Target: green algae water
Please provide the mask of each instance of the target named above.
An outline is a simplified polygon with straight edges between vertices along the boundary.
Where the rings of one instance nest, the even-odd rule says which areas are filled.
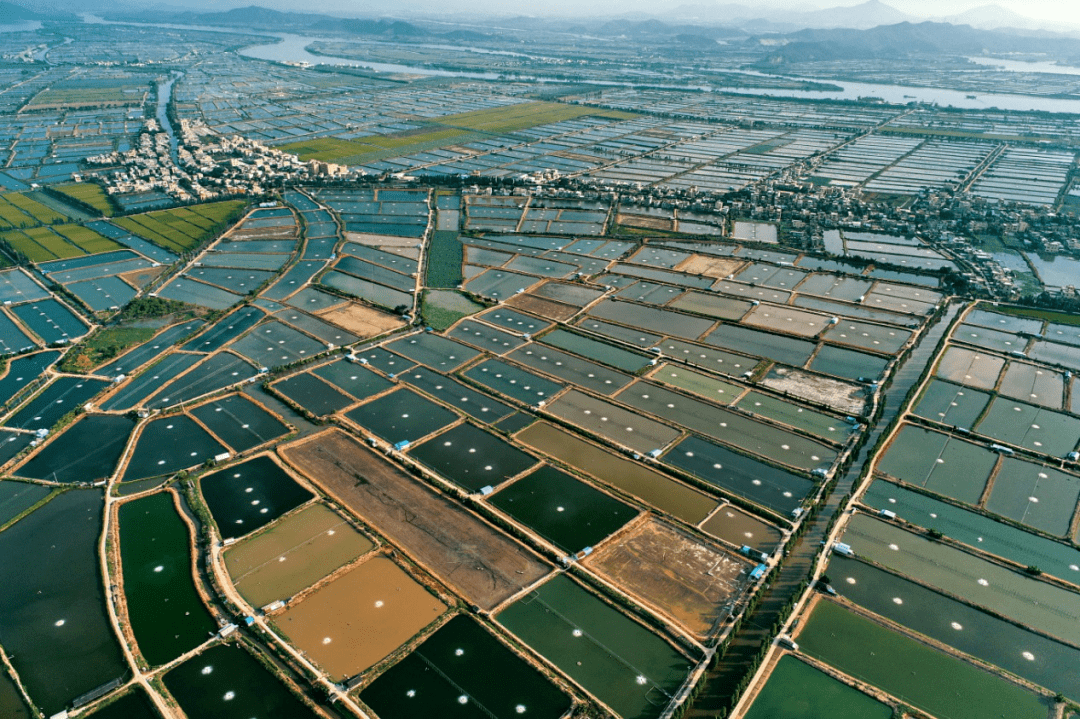
[[[217,630],[217,626],[197,593],[194,583],[188,527],[179,516],[171,493],[163,492],[126,503],[119,508],[120,548],[124,587],[130,624],[141,652],[151,665],[161,665],[195,648]]]

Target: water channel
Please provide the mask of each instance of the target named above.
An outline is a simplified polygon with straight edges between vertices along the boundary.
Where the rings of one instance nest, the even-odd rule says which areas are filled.
[[[179,166],[178,141],[168,116],[168,107],[171,99],[173,87],[176,81],[184,74],[180,72],[176,72],[167,80],[158,84],[157,93],[157,103],[156,118],[158,123],[169,139],[171,157],[174,165]]]
[[[841,507],[843,500],[856,485],[873,448],[897,418],[910,391],[918,382],[924,369],[932,358],[940,341],[963,306],[958,302],[950,305],[936,324],[929,329],[895,373],[892,383],[884,393],[882,415],[845,475],[841,477],[802,536],[791,549],[775,579],[765,591],[756,610],[742,620],[739,630],[730,639],[728,652],[705,677],[701,693],[684,716],[695,719],[712,719],[731,706],[735,690],[765,642],[770,639],[772,626],[781,619],[784,608],[799,590],[803,580],[807,578],[819,553],[832,517]]]

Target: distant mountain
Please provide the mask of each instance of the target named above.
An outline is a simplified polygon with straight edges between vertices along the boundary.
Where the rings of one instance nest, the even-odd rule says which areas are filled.
[[[835,7],[804,13],[794,13],[786,14],[784,19],[789,22],[813,28],[845,28],[866,29],[916,20],[916,18],[878,0],[869,0],[861,4],[847,7]]]
[[[1059,30],[1078,29],[1074,27],[1063,27],[1061,23],[1049,23],[1043,20],[1038,20],[1024,16],[999,5],[986,5],[973,8],[962,13],[941,18],[940,21],[956,25],[969,25],[978,29],[991,30],[1004,29],[1033,30],[1054,29]]]
[[[716,39],[746,35],[739,30],[731,27],[682,24],[669,24],[656,19],[640,20],[628,20],[620,19],[587,26],[579,25],[571,29],[572,32],[608,37],[623,37],[645,39],[671,39],[681,36],[690,36],[706,38],[714,45]]]
[[[847,28],[866,29],[918,19],[879,0],[868,0],[858,5],[818,9],[811,6],[799,7],[773,8],[719,2],[712,4],[698,2],[677,6],[667,15],[682,20],[694,20],[699,22],[722,23],[756,31],[780,31],[784,32],[805,28]]]
[[[9,24],[33,20],[41,20],[45,18],[44,15],[22,6],[7,2],[0,2],[0,24]]]
[[[896,59],[917,57],[997,54],[1002,53],[1043,53],[1054,59],[1066,60],[1080,55],[1080,40],[1064,37],[1035,36],[1010,32],[980,30],[970,26],[933,22],[912,23],[904,22],[865,30],[843,29],[810,29],[791,33],[783,37],[786,44],[776,50],[767,62],[771,64],[817,61],[875,59]],[[768,41],[775,42],[776,38],[769,36]]]
[[[247,29],[284,31],[293,30],[310,30],[392,38],[428,36],[428,32],[410,23],[398,20],[342,18],[322,14],[285,12],[254,5],[221,12],[183,12],[165,15],[160,12],[126,13],[125,18],[147,21],[151,14],[154,21],[191,25],[207,25]]]

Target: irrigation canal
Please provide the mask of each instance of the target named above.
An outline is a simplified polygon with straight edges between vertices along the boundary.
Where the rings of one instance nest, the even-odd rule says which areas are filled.
[[[735,691],[764,644],[771,639],[771,630],[812,569],[833,516],[840,508],[842,502],[859,480],[868,457],[883,434],[889,430],[900,413],[910,391],[918,382],[927,364],[932,358],[940,341],[964,306],[963,302],[954,302],[948,306],[940,319],[920,338],[918,343],[896,371],[891,384],[884,393],[882,415],[862,446],[847,472],[837,483],[806,530],[788,554],[776,577],[765,591],[755,611],[744,619],[729,643],[727,652],[712,670],[706,673],[702,690],[684,716],[688,719],[713,719],[731,706]]]

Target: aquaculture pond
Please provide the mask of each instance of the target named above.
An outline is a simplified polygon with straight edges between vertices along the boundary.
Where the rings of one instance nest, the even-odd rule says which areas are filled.
[[[485,487],[493,487],[535,465],[538,460],[502,439],[467,423],[462,423],[410,450],[410,455],[461,487],[471,492],[476,492]]]
[[[200,355],[187,353],[175,353],[166,357],[153,366],[148,368],[126,384],[118,391],[101,403],[101,408],[108,411],[133,409],[159,390],[161,386],[190,369],[204,358]]]
[[[316,367],[312,373],[335,386],[358,400],[362,400],[380,393],[393,387],[394,383],[358,364],[343,359]]]
[[[702,640],[720,632],[737,598],[749,583],[748,578],[754,564],[715,543],[690,534],[653,517],[633,526],[583,560],[585,565],[608,577],[615,585],[671,619],[694,636]]]
[[[274,618],[274,622],[307,657],[327,671],[336,680],[347,679],[369,668],[388,656],[441,615],[447,608],[442,602],[388,558],[376,555],[308,595]]]
[[[575,553],[592,546],[618,530],[638,514],[638,510],[553,467],[543,466],[490,497],[491,503],[533,530],[564,551]]]
[[[399,380],[455,408],[477,421],[490,423],[514,413],[514,408],[484,393],[478,391],[456,380],[420,367],[399,375]]]
[[[733,376],[743,375],[747,371],[751,372],[759,365],[759,360],[719,349],[697,345],[677,340],[668,339],[657,345],[664,354],[684,361],[689,364]]]
[[[1080,436],[1080,418],[1075,417],[1002,397],[994,399],[976,427],[977,432],[993,439],[1025,448],[1035,452],[1056,457],[1064,457],[1076,447]]]
[[[858,555],[892,570],[1014,620],[1046,634],[1074,644],[1080,642],[1080,595],[1060,587],[970,554],[959,549],[906,531],[896,526],[859,513],[851,519],[844,537]]]
[[[841,596],[874,613],[1053,691],[1060,691],[1075,701],[1080,695],[1080,677],[1074,669],[1080,665],[1080,650],[1051,640],[902,578],[857,560],[837,555],[832,558],[828,570],[834,586]]]
[[[587,337],[577,333],[561,329],[557,329],[545,335],[541,341],[546,345],[556,347],[627,372],[636,372],[647,365],[650,358],[646,354],[623,349],[607,343]]]
[[[661,716],[664,708],[687,677],[693,664],[665,640],[597,598],[565,575],[560,574],[499,612],[495,619],[512,633],[625,719],[651,719]]]
[[[64,341],[72,341],[87,333],[88,327],[82,319],[59,301],[51,298],[46,300],[14,306],[11,310],[21,322],[48,344]]]
[[[0,534],[0,556],[19,560],[0,562],[0,642],[32,699],[48,716],[64,710],[78,697],[125,675],[128,669],[107,614],[103,579],[100,575],[97,548],[102,529],[103,493],[98,490],[71,490],[61,494]]]
[[[928,382],[921,397],[913,409],[914,415],[963,429],[970,430],[990,401],[991,395],[969,387],[939,380],[935,378]]]
[[[499,306],[476,317],[499,327],[523,334],[534,335],[551,326],[550,322],[507,308]]]
[[[872,355],[830,345],[823,345],[814,357],[809,366],[811,370],[847,379],[870,382],[878,379],[883,373],[888,363],[889,358]]]
[[[373,548],[374,544],[349,524],[345,519],[322,504],[312,504],[285,518],[261,532],[237,543],[226,550],[224,556],[226,566],[237,589],[254,607],[262,607],[276,600],[289,598]]]
[[[235,355],[225,352],[221,352],[210,357],[185,374],[167,383],[146,405],[151,409],[161,409],[192,400],[254,377],[257,373],[253,366]]]
[[[83,416],[57,438],[52,440],[33,457],[16,471],[19,476],[63,482],[92,482],[107,478],[115,469],[136,423],[134,419],[125,416],[109,415]]]
[[[880,688],[904,702],[931,714],[956,719],[981,719],[1001,715],[1002,708],[1008,707],[1008,719],[1047,719],[1048,701],[1003,678],[893,631],[828,601],[822,601],[815,608],[796,638],[802,651],[864,682]]]
[[[285,435],[290,431],[278,418],[243,395],[234,395],[213,401],[191,410],[190,413],[216,436],[227,444],[236,452],[243,452]]]
[[[404,337],[389,344],[388,348],[392,351],[426,366],[439,371],[449,372],[477,357],[480,353],[476,350],[461,343],[432,333],[423,333]]]
[[[204,498],[212,516],[224,538],[242,536],[258,529],[312,498],[312,493],[305,489],[267,455],[260,456],[201,477],[199,483]]]
[[[718,500],[647,467],[611,453],[567,431],[544,422],[537,422],[516,436],[517,441],[636,497],[691,524],[700,523],[718,504]]]
[[[491,390],[529,405],[536,405],[549,399],[563,389],[565,385],[550,380],[499,359],[491,359],[469,368],[462,375]]]
[[[241,308],[221,319],[206,331],[186,343],[182,349],[209,353],[215,351],[242,334],[255,325],[266,314],[260,309],[253,306]]]
[[[200,645],[218,628],[198,594],[194,583],[191,540],[188,527],[179,515],[171,492],[162,492],[122,504],[118,511],[120,531],[120,552],[124,592],[130,625],[142,654],[152,666],[161,665]]]
[[[680,430],[651,418],[586,394],[575,389],[571,389],[549,404],[547,409],[550,413],[587,431],[607,438],[643,454],[664,448],[681,435]]]
[[[18,433],[8,430],[0,430],[0,465],[6,463],[32,444],[36,439],[35,435],[27,433]]]
[[[346,417],[376,435],[393,444],[416,441],[455,422],[459,418],[456,414],[407,388],[401,388],[346,413]]]
[[[1063,537],[1068,534],[1077,503],[1080,498],[1080,477],[1049,467],[1011,457],[1004,457],[996,475],[986,507],[990,511],[1041,531]]]
[[[0,715],[8,719],[32,719],[33,715],[23,699],[19,690],[13,680],[8,677],[6,673],[0,671]]]
[[[901,427],[877,462],[876,470],[896,478],[968,504],[978,503],[988,479],[998,460],[998,455],[984,446],[964,441],[943,433],[907,424]]]
[[[244,649],[232,642],[212,647],[172,669],[162,678],[166,687],[188,717],[212,717],[216,719],[315,719],[319,717],[288,689],[256,659]]]
[[[30,430],[49,429],[65,415],[81,407],[109,384],[107,381],[72,377],[60,377],[5,422],[5,426]]]
[[[353,398],[340,391],[326,381],[309,373],[300,373],[280,381],[273,385],[273,389],[315,416],[323,416],[337,412],[355,403]]]
[[[543,719],[557,719],[565,714],[571,706],[571,700],[539,672],[470,618],[458,614],[402,660],[385,672],[360,693],[360,698],[383,719],[405,719],[413,717],[437,717],[449,719],[509,719],[523,715]]]
[[[618,399],[652,417],[663,418],[720,441],[781,463],[807,471],[828,468],[836,457],[837,450],[803,436],[750,418],[740,413],[695,399],[690,399],[669,390],[639,381],[619,394]]]
[[[532,343],[521,347],[509,354],[509,358],[534,369],[586,389],[609,395],[633,381],[631,376],[576,356],[541,344]]]
[[[995,554],[1024,566],[1038,566],[1043,572],[1068,582],[1080,585],[1080,550],[983,515],[947,503],[879,479],[873,482],[861,499],[862,503],[873,508],[891,510],[905,521],[942,532],[946,536],[988,553]]]
[[[811,480],[788,471],[777,468],[695,436],[690,436],[678,443],[661,458],[664,463],[708,483],[747,499],[769,509],[786,515],[800,505],[803,499],[811,492],[814,484]]]
[[[14,481],[0,481],[0,528],[49,496],[54,490],[50,487],[30,483]]]
[[[716,404],[729,405],[745,392],[743,387],[694,370],[677,365],[665,363],[649,375],[650,379],[663,384],[679,388],[707,399]]]
[[[192,419],[182,414],[153,420],[143,427],[122,479],[127,481],[171,474],[179,470],[197,466],[229,451]]]
[[[782,532],[775,526],[729,504],[725,504],[704,522],[699,526],[703,531],[739,547],[748,546],[759,551],[770,553],[779,545],[783,538]]]
[[[745,719],[891,719],[893,713],[891,708],[790,655],[782,655],[747,712],[743,715]]]
[[[457,325],[447,333],[447,336],[495,354],[500,354],[514,349],[526,343],[527,339],[508,332],[479,322],[465,321]]]
[[[6,372],[0,380],[0,404],[5,403],[13,397],[59,358],[60,353],[56,351],[47,351],[8,360]]]
[[[757,391],[751,391],[738,401],[737,406],[744,411],[799,429],[825,440],[843,444],[855,434],[858,425],[841,418],[810,409],[780,398]]]

